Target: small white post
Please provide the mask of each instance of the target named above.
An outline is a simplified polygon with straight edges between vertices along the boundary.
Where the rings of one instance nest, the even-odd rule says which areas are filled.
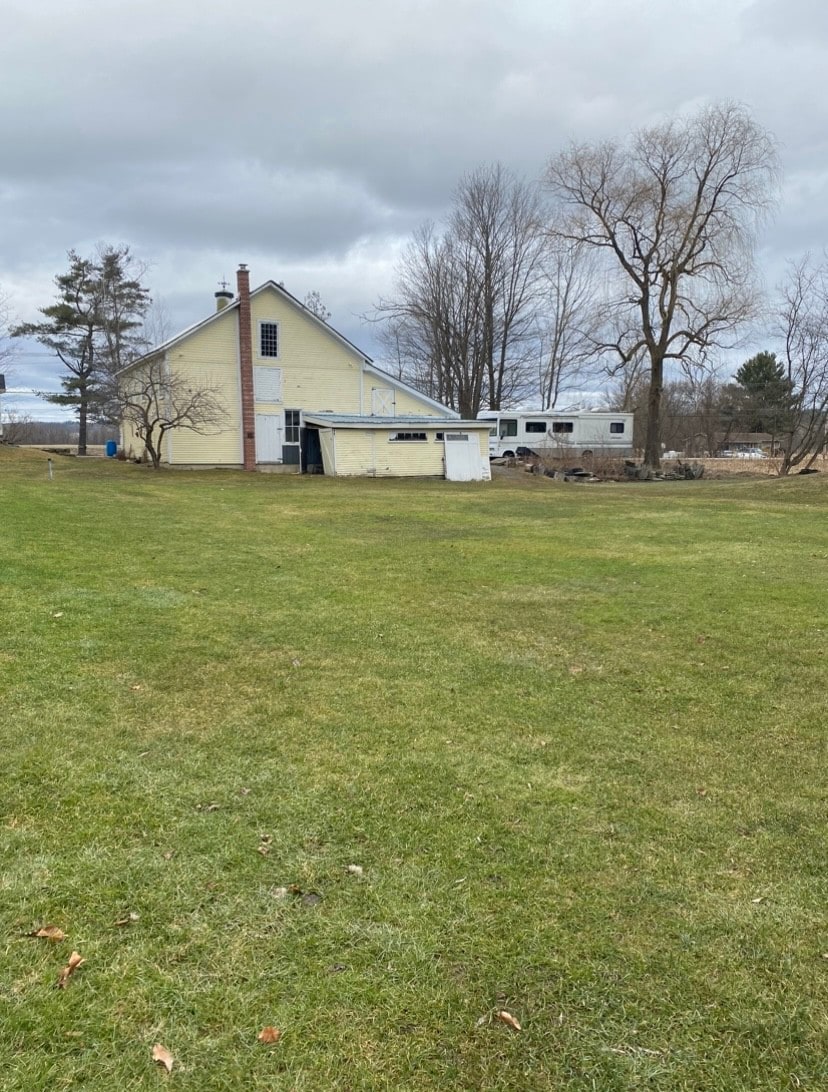
[[[48,458],[48,478],[51,482],[53,479],[53,468],[52,459]]]

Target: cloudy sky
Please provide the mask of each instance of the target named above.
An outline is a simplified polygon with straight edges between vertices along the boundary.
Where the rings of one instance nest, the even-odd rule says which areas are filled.
[[[462,173],[496,159],[530,180],[540,177],[546,160],[570,140],[622,136],[631,129],[718,98],[742,101],[778,139],[785,178],[780,210],[762,240],[762,262],[770,283],[779,277],[787,258],[828,245],[828,101],[828,4],[823,0],[529,0],[308,0],[300,4],[269,0],[5,0],[0,38],[0,149],[0,287],[18,320],[28,320],[53,299],[52,277],[65,267],[68,248],[90,253],[97,242],[126,243],[151,266],[147,281],[177,329],[209,314],[218,282],[246,261],[254,285],[273,277],[299,297],[316,288],[333,314],[332,324],[371,354],[376,348],[373,329],[359,319],[392,284],[396,257],[413,227],[444,215]],[[25,346],[15,365],[15,385],[55,390],[61,370],[38,346]],[[3,405],[55,417],[24,397],[7,398]]]

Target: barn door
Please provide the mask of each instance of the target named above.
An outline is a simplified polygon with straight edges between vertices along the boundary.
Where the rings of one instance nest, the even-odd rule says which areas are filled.
[[[444,432],[445,474],[447,480],[458,481],[477,481],[483,479],[483,470],[478,435],[474,433],[456,432]]]
[[[393,389],[389,388],[372,388],[372,409],[371,411],[373,416],[395,416],[395,393]]]
[[[260,464],[265,463],[281,463],[283,459],[283,446],[284,426],[283,415],[279,413],[260,414],[256,413],[255,417],[256,449],[256,462]]]

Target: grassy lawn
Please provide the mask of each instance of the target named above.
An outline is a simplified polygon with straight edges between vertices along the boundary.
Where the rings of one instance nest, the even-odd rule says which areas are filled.
[[[826,869],[826,631],[828,627],[828,485],[822,480],[571,486],[524,477],[481,485],[151,472],[125,464],[57,459],[50,483],[44,455],[0,449],[0,927],[0,1087],[12,1089],[179,1090],[552,1089],[748,1090],[828,1087],[828,873]],[[86,959],[63,990],[54,984],[73,949]],[[176,1058],[169,1077],[149,1057],[159,1042]],[[49,923],[68,935],[58,943],[22,935]],[[256,1042],[263,1026],[282,1029],[277,1045]],[[509,1011],[523,1027],[515,1032],[494,1014]]]

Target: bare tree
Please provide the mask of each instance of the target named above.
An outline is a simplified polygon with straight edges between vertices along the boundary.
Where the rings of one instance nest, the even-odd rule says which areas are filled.
[[[757,297],[753,274],[753,246],[758,225],[773,203],[777,178],[777,158],[772,140],[743,107],[728,103],[708,106],[693,115],[637,131],[626,144],[573,145],[550,162],[545,179],[560,208],[564,225],[556,229],[561,237],[592,248],[603,261],[607,276],[603,308],[610,330],[601,348],[626,368],[644,352],[650,367],[645,458],[650,465],[659,466],[661,406],[666,364],[673,360],[686,367],[704,360],[711,347],[734,344],[738,327],[756,313]]]
[[[788,474],[792,468],[805,462],[808,468],[825,447],[828,412],[828,260],[815,265],[809,255],[791,265],[787,282],[782,287],[779,327],[784,346],[783,359],[790,395],[786,412],[787,428],[781,438],[780,476]]]
[[[385,343],[391,348],[399,370],[428,394],[450,405],[466,417],[475,417],[483,405],[498,409],[531,388],[537,349],[543,254],[541,204],[536,190],[498,165],[477,170],[461,181],[454,196],[453,209],[442,231],[429,223],[419,229],[400,261],[394,297],[379,301],[373,317],[386,323]]]
[[[0,288],[0,369],[6,377],[7,384],[10,372],[7,366],[14,356],[14,345],[11,339],[11,328],[12,324],[11,313],[11,308],[8,296]]]
[[[331,317],[331,313],[326,306],[318,290],[311,290],[307,294],[303,302],[304,307],[324,322],[328,323]]]
[[[539,320],[540,326],[537,385],[543,408],[553,408],[564,390],[581,375],[588,364],[596,355],[595,347],[597,338],[593,255],[585,246],[552,235],[544,264],[544,310]]]
[[[169,369],[162,355],[157,355],[137,364],[119,378],[119,406],[122,420],[130,425],[143,444],[154,469],[159,469],[163,452],[164,437],[172,430],[188,430],[204,436],[220,432],[229,418],[217,387],[207,383],[197,384],[190,378]]]

